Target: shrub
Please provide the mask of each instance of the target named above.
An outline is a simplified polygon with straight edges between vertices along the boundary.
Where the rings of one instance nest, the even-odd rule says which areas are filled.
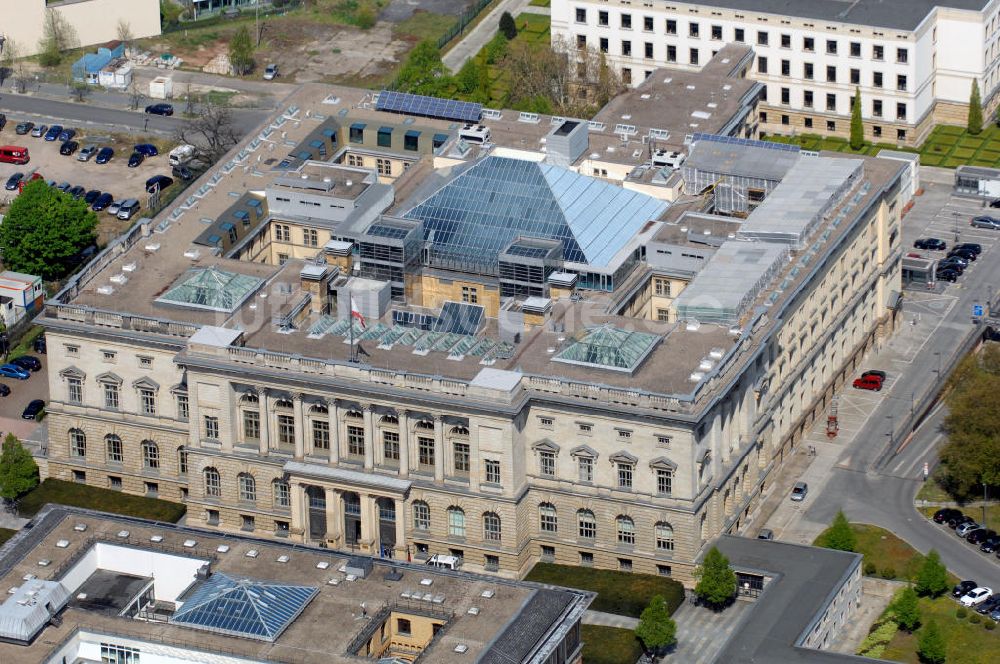
[[[992,631],[996,629],[997,625],[997,624],[991,621],[985,621],[984,624],[984,628],[988,631]]]
[[[893,638],[898,630],[896,623],[891,619],[884,619],[873,624],[872,629],[869,634],[860,645],[857,654],[863,656],[874,658],[880,658],[886,646]]]
[[[891,580],[896,578],[897,576],[896,570],[891,566],[887,566],[880,571],[879,576],[884,579]]]
[[[958,607],[956,610],[956,618],[961,620],[965,618],[968,614],[968,610],[964,607]]]
[[[981,616],[977,613],[972,613],[969,618],[969,622],[972,624],[979,624],[982,620]]]
[[[873,576],[877,574],[877,569],[875,563],[870,561],[865,561],[863,571],[865,576]]]
[[[595,591],[597,596],[591,606],[593,610],[635,617],[639,617],[654,596],[662,595],[666,601],[669,611],[672,615],[684,600],[684,586],[673,579],[651,575],[580,567],[539,562],[535,565],[525,579],[531,581]]]

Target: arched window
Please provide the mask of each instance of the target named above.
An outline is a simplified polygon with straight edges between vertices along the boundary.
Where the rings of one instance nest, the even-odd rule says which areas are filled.
[[[274,408],[278,408],[293,409],[293,402],[288,399],[279,399],[274,402]]]
[[[141,445],[143,462],[143,466],[145,469],[158,470],[160,466],[160,459],[158,446],[154,441],[148,440],[144,440]]]
[[[430,509],[428,504],[423,501],[415,501],[413,504],[413,508],[414,528],[421,530],[430,530]]]
[[[239,500],[247,502],[256,502],[256,487],[255,478],[248,473],[242,473],[238,475]]]
[[[542,532],[551,533],[557,532],[557,514],[555,506],[550,503],[540,503],[539,508],[540,528]]]
[[[578,533],[580,538],[592,539],[596,538],[596,519],[594,513],[590,510],[582,509],[577,511],[578,521]]]
[[[324,404],[318,403],[311,406],[310,413],[314,415],[328,415],[329,413],[328,407]]]
[[[70,454],[74,457],[86,457],[86,435],[82,430],[74,428],[69,430]]]
[[[493,512],[487,512],[483,514],[483,523],[484,541],[490,541],[497,542],[501,540],[501,521],[499,516]]]
[[[458,437],[469,437],[469,429],[464,426],[454,426],[450,431],[450,435]]]
[[[434,430],[434,422],[430,420],[421,420],[416,423],[416,429],[432,431]]]
[[[177,448],[178,460],[178,464],[179,474],[184,475],[188,474],[188,452],[182,446]]]
[[[290,507],[290,488],[288,483],[280,479],[274,479],[272,483],[273,500],[275,508],[286,509]]]
[[[252,393],[246,393],[241,397],[240,402],[241,404],[251,406],[255,406],[259,404],[259,398],[256,394]]]
[[[208,497],[221,497],[222,493],[221,488],[221,478],[217,469],[213,467],[208,467],[203,471],[204,477],[204,483],[205,495]]]
[[[465,515],[463,509],[453,506],[448,508],[448,520],[449,536],[456,537],[465,537],[466,532],[465,523]]]
[[[617,539],[619,543],[630,545],[634,545],[635,539],[634,521],[629,516],[619,515],[616,519]]]
[[[384,426],[398,426],[399,420],[397,416],[392,414],[388,414],[381,417],[380,424]]]
[[[107,463],[122,464],[123,462],[123,446],[121,438],[119,436],[112,434],[107,434],[105,438],[107,454]]]
[[[666,551],[674,551],[674,532],[671,524],[664,522],[658,522],[655,526],[655,540],[657,550]]]
[[[709,536],[707,513],[703,513],[700,518],[700,533],[702,541],[708,540]]]

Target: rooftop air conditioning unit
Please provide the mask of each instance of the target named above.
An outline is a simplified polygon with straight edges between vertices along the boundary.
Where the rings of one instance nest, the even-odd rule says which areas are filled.
[[[473,124],[466,124],[459,132],[459,137],[464,140],[474,143],[485,143],[490,141],[491,135],[489,128],[483,125]]]
[[[678,169],[686,159],[686,155],[679,152],[659,149],[654,151],[652,159],[653,166],[667,167],[673,169]]]

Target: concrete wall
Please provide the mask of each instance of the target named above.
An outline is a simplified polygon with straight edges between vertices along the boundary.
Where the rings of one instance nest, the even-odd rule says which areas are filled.
[[[80,47],[109,42],[117,39],[118,24],[121,19],[128,22],[135,38],[154,36],[161,34],[158,0],[65,0],[58,4],[49,5],[51,11],[59,11],[75,31]],[[16,41],[22,56],[36,55],[39,51],[39,41],[43,38],[46,7],[46,0],[17,0],[17,11],[5,11],[0,28],[0,35]]]

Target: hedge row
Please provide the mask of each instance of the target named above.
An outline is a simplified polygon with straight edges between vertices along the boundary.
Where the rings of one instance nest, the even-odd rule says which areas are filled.
[[[592,610],[634,617],[638,618],[654,596],[661,595],[665,598],[671,615],[680,606],[684,598],[684,589],[682,584],[670,578],[650,575],[547,563],[537,563],[527,576],[526,580],[596,592],[597,596],[591,606]]]

